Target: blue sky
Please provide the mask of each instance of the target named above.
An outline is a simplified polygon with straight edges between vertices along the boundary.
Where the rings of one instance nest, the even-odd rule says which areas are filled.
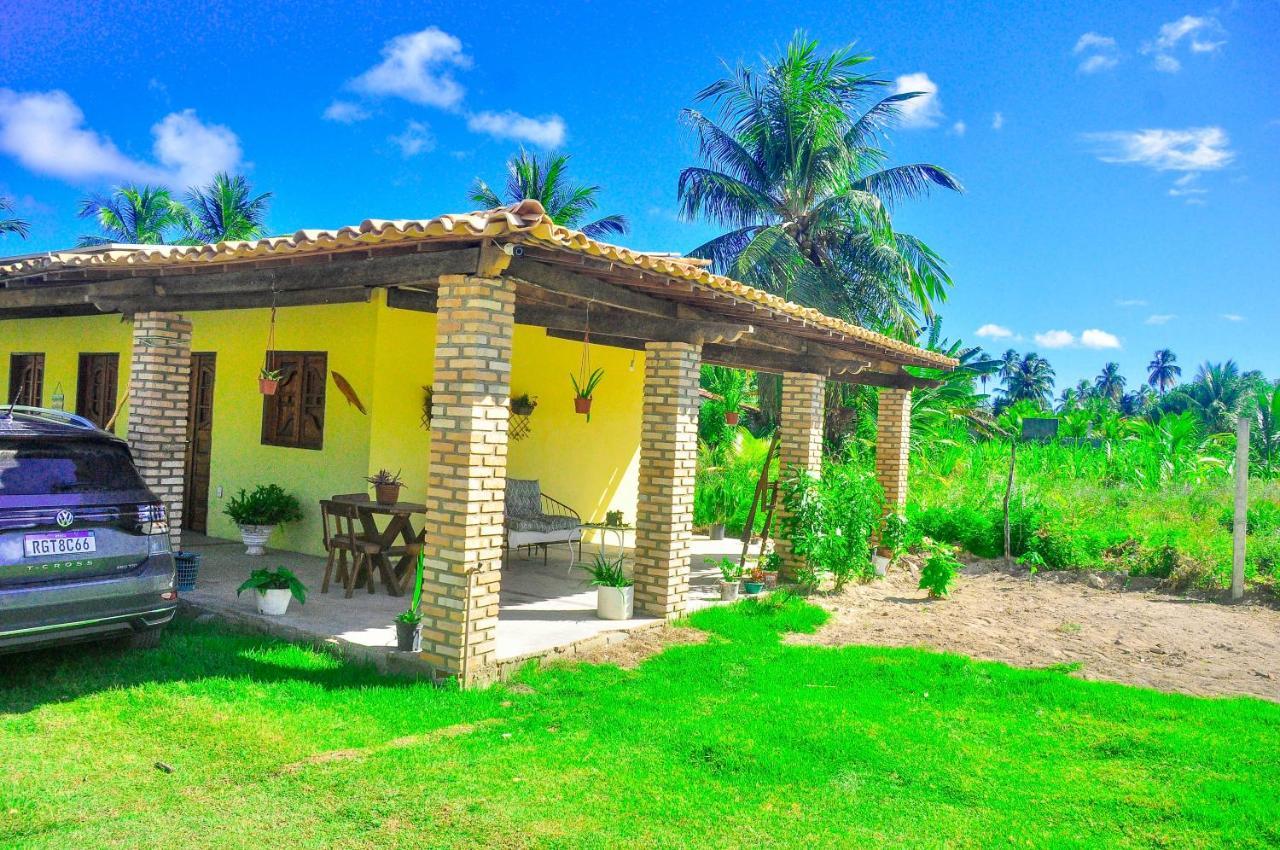
[[[1077,4],[882,2],[812,4],[649,2],[641,14],[622,4],[320,3],[293,6],[209,3],[179,18],[170,4],[0,2],[0,189],[33,224],[30,239],[0,242],[0,254],[66,247],[87,227],[74,216],[78,198],[128,180],[166,181],[180,188],[218,168],[238,169],[274,196],[269,223],[274,232],[467,210],[467,188],[475,176],[500,181],[504,159],[519,145],[570,152],[576,177],[603,184],[605,211],[629,215],[634,232],[621,241],[638,248],[687,251],[714,232],[675,217],[677,172],[694,160],[694,143],[678,121],[679,111],[728,64],[776,52],[798,28],[830,47],[856,42],[880,77],[934,93],[891,138],[894,161],[932,161],[955,171],[969,191],[908,205],[897,212],[899,226],[924,238],[948,259],[956,284],[943,313],[948,334],[999,350],[1038,350],[1056,366],[1061,387],[1116,359],[1134,383],[1156,347],[1172,347],[1189,374],[1197,362],[1230,358],[1280,377],[1280,346],[1266,329],[1280,325],[1280,46],[1280,4],[1104,3]]]

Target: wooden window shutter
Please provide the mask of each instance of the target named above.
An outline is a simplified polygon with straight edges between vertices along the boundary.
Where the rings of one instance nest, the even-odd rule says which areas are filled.
[[[262,432],[262,444],[320,450],[323,446],[327,374],[327,354],[323,352],[297,352],[275,351],[272,356],[274,367],[282,373],[276,395],[264,396]]]

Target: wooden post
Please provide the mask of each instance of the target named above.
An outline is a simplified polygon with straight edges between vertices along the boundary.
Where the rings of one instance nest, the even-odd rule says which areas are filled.
[[[1011,445],[1010,463],[1006,491],[1003,502],[1004,528],[1004,557],[1006,569],[1011,569],[1013,564],[1011,550],[1011,499],[1015,484],[1016,452],[1018,437],[1015,432],[1010,435]]]
[[[1250,434],[1251,416],[1242,412],[1238,419],[1237,432],[1234,508],[1232,579],[1231,588],[1231,599],[1236,600],[1242,599],[1244,588],[1244,572],[1246,548]]]

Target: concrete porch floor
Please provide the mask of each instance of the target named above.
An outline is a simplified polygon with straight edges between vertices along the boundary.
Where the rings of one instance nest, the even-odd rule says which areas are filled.
[[[203,555],[196,590],[179,594],[183,601],[200,610],[222,616],[289,639],[335,642],[383,666],[395,645],[394,617],[407,608],[408,598],[388,596],[379,582],[375,594],[359,588],[349,600],[335,581],[327,594],[320,593],[325,561],[319,557],[269,549],[265,557],[246,556],[241,542],[184,532],[183,549]],[[654,617],[612,622],[596,618],[596,591],[586,583],[586,574],[579,569],[570,570],[566,548],[553,549],[546,565],[539,556],[526,559],[513,552],[503,569],[496,653],[499,663],[534,657],[607,633],[647,627],[660,622]],[[237,597],[235,591],[253,568],[285,566],[300,577],[309,590],[304,606],[293,602],[285,615],[271,618],[257,613],[255,600],[249,592]],[[692,548],[689,611],[719,602],[719,558],[738,558],[742,543],[732,539],[715,541],[696,536]],[[590,561],[598,551],[597,544],[586,543],[582,557]]]

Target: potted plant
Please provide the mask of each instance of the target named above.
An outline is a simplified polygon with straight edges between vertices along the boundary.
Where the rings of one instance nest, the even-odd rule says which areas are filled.
[[[391,505],[399,501],[399,494],[403,485],[399,472],[393,474],[385,469],[380,469],[377,473],[366,478],[367,482],[374,487],[377,504],[386,505]]]
[[[592,397],[595,390],[602,379],[604,372],[604,368],[597,368],[588,375],[580,382],[578,376],[570,373],[571,380],[575,393],[574,404],[576,413],[585,415],[589,423],[592,403]]]
[[[743,573],[741,565],[726,557],[721,559],[719,566],[722,576],[722,581],[720,587],[722,601],[734,601],[738,599],[739,593],[739,583]]]
[[[749,595],[756,595],[764,591],[765,581],[763,570],[759,567],[755,567],[749,574],[743,583],[745,592]]]
[[[771,551],[765,556],[762,566],[762,574],[766,588],[772,589],[777,587],[778,579],[782,561],[781,556],[777,551]]]
[[[527,393],[519,396],[515,397],[510,400],[510,409],[513,414],[524,416],[528,416],[532,415],[537,405],[536,399],[531,398]]]
[[[420,551],[416,562],[413,591],[410,604],[407,610],[398,615],[395,620],[397,647],[398,651],[421,652],[421,618],[420,607],[424,568],[425,553]]]
[[[605,524],[610,527],[618,528],[624,526],[624,513],[618,509],[606,512]]]
[[[625,575],[622,557],[613,562],[598,554],[593,565],[585,568],[590,576],[590,584],[597,588],[597,616],[602,619],[611,620],[627,620],[633,618],[634,588],[632,579]]]
[[[228,501],[224,511],[238,526],[247,549],[245,555],[260,556],[264,554],[264,547],[277,526],[284,523],[301,520],[303,516],[301,506],[297,498],[287,493],[278,484],[260,485],[247,494],[243,488]]]
[[[721,397],[723,405],[725,423],[730,426],[738,426],[740,419],[740,408],[743,400],[744,386],[737,382],[728,383],[721,388]]]
[[[282,370],[270,369],[265,367],[260,370],[259,381],[260,394],[271,396],[276,395],[282,375]]]
[[[300,604],[305,604],[306,588],[293,572],[280,565],[275,570],[260,568],[253,571],[248,579],[237,588],[237,595],[246,590],[256,590],[257,609],[260,614],[278,616],[285,614],[291,598],[296,598]]]

